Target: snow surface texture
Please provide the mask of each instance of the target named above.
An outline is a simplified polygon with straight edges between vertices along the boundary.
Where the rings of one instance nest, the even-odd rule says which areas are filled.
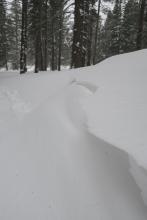
[[[146,116],[147,108],[147,67],[146,63],[147,49],[139,52],[113,57],[94,67],[80,69],[58,73],[27,74],[22,76],[12,73],[0,73],[0,172],[1,176],[0,187],[0,219],[7,220],[74,220],[147,220],[147,214],[147,139],[146,135],[147,127],[147,120]]]

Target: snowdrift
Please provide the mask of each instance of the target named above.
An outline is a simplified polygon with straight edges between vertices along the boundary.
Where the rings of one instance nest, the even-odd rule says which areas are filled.
[[[146,134],[147,128],[147,119],[146,115],[147,109],[147,67],[146,63],[147,49],[137,52],[113,57],[93,67],[54,73],[49,72],[37,74],[32,73],[21,76],[16,73],[0,73],[0,171],[1,175],[0,188],[0,219],[5,220],[33,220],[70,220],[147,220],[147,138]]]

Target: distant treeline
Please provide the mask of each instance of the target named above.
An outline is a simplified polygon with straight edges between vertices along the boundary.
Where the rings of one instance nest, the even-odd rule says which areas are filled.
[[[20,69],[20,73],[24,73],[27,72],[27,65],[34,65],[36,74],[39,71],[46,71],[49,66],[51,70],[59,70],[60,72],[62,66],[70,66],[71,68],[75,68],[93,65],[110,56],[127,52],[138,50],[143,48],[147,48],[147,0],[11,0],[13,1],[0,0],[0,68],[4,67],[7,69],[11,68],[15,70]]]

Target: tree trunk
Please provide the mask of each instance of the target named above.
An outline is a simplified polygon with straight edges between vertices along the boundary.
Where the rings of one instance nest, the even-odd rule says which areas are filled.
[[[62,48],[62,38],[63,32],[62,34],[63,30],[63,5],[61,1],[60,13],[60,17],[59,30],[59,42],[58,46],[59,44],[58,51],[58,71],[61,71],[61,62]]]
[[[15,67],[18,71],[19,65],[19,50],[18,46],[19,42],[18,37],[19,36],[18,29],[18,21],[19,23],[18,18],[18,13],[17,8],[15,10],[15,22],[16,20],[15,29],[15,33],[16,37],[15,35],[16,40],[15,38],[16,42],[16,65]],[[15,0],[15,6],[16,8],[17,6],[17,0]]]
[[[54,71],[55,69],[55,41],[54,37],[55,39],[54,32],[54,21],[52,21],[51,30],[51,35],[52,33],[51,40],[51,70]]]
[[[89,28],[87,29],[89,29],[88,33],[89,31],[88,35],[89,35],[88,39],[87,52],[87,66],[90,66],[91,65],[92,51],[93,36],[93,25],[94,23],[92,11],[94,7],[94,2],[92,2],[91,5],[91,7],[89,11],[89,22],[88,24]]]
[[[98,10],[96,24],[95,38],[94,42],[93,55],[93,65],[97,64],[96,63],[97,48],[98,33],[99,22],[100,18],[100,12],[101,4],[101,0],[99,0],[98,3]]]
[[[6,52],[5,63],[6,71],[8,71],[8,65],[7,54],[7,50],[6,48]]]
[[[40,59],[40,38],[39,34],[40,34],[38,30],[36,34],[35,45],[35,73],[38,73],[40,69],[40,63],[39,65]]]
[[[142,47],[142,37],[143,33],[144,19],[145,12],[146,0],[140,0],[140,11],[139,18],[138,27],[137,42],[136,41],[137,50],[140,50]]]
[[[62,26],[60,26],[59,35],[59,42],[58,55],[58,71],[61,71],[61,62],[62,48],[62,28],[61,30]]]
[[[48,52],[47,54],[48,46],[48,3],[47,5],[48,1],[49,0],[46,0],[45,5],[46,6],[45,11],[45,35],[44,50],[44,68],[45,72],[47,70],[47,66]]]
[[[22,24],[21,39],[21,44],[20,59],[20,74],[28,72],[27,71],[27,14],[28,4],[28,0],[22,0]]]
[[[72,58],[71,67],[77,68],[82,67],[85,65],[85,54],[83,52],[83,43],[84,25],[84,1],[75,0],[75,4],[74,19],[74,24],[73,37],[72,54]]]
[[[93,29],[91,25],[90,25],[89,29],[90,28],[89,38],[88,42],[87,55],[87,66],[90,66],[91,65],[91,61],[92,51],[91,52],[92,48],[92,43]]]

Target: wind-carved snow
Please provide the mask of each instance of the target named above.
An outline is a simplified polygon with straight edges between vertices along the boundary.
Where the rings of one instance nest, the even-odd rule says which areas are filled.
[[[81,86],[88,90],[90,91],[88,92],[91,92],[93,94],[97,91],[98,87],[96,84],[88,82],[89,81],[79,81],[78,79],[74,78],[73,78],[70,83],[73,84]]]
[[[55,220],[129,220],[147,220],[147,209],[144,202],[146,201],[146,173],[132,161],[130,159],[129,155],[133,155],[134,149],[129,150],[130,153],[125,153],[127,146],[120,149],[118,145],[108,143],[108,139],[102,140],[99,132],[104,125],[99,119],[107,117],[106,112],[111,107],[111,117],[116,109],[113,104],[120,104],[123,100],[119,100],[125,92],[132,96],[130,90],[124,91],[127,82],[132,81],[134,74],[129,78],[127,73],[121,86],[122,80],[125,72],[118,76],[119,71],[113,75],[113,71],[107,75],[104,67],[109,63],[115,67],[117,56],[112,63],[111,61],[105,61],[100,71],[99,65],[94,68],[92,67],[73,71],[71,75],[67,72],[60,74],[49,74],[27,75],[20,78],[15,75],[12,86],[11,80],[0,80],[0,85],[6,86],[4,90],[1,94],[0,102],[1,106],[0,110],[5,119],[10,118],[6,122],[9,128],[3,135],[3,124],[0,131],[0,170],[1,175],[0,188],[0,219],[5,220],[15,219],[16,220],[42,220],[46,219]],[[21,121],[16,116],[14,122],[12,119],[14,115],[25,115]],[[113,103],[109,102],[110,98],[115,98],[118,94],[117,101]],[[91,116],[96,121],[95,124],[89,122]],[[113,122],[109,125],[107,120],[107,125],[114,128]],[[135,82],[139,82],[140,76],[140,71],[138,77]],[[99,129],[93,132],[94,125]],[[93,108],[88,111],[88,106]],[[32,111],[28,103],[31,103]],[[106,89],[107,93],[102,96]]]
[[[88,96],[93,94],[97,91],[98,87],[97,85],[90,83],[86,81],[78,81],[77,79],[73,79],[71,83],[72,84],[72,88],[73,92],[74,96],[79,88],[79,86],[83,88],[81,95],[79,91],[78,92],[78,97],[77,99],[77,95],[73,99],[73,94],[72,96],[72,101],[68,100],[69,112],[68,112],[70,116],[72,115],[71,120],[72,118],[72,123],[76,124],[78,128],[83,129],[87,133],[93,138],[99,143],[100,142],[104,144],[104,141],[93,135],[88,127],[88,122],[86,114],[82,105],[83,103],[82,104],[83,99],[88,98]],[[147,183],[147,178],[146,171],[142,169],[144,168],[139,167],[133,158],[124,151],[118,150],[115,146],[111,146],[114,150],[119,151],[120,155],[124,156],[125,160],[128,165],[126,172],[128,172],[128,175],[132,175],[136,183],[136,189],[138,186],[138,193],[141,189],[141,194],[145,204],[147,205],[147,197],[146,199],[147,193],[146,189]],[[71,99],[71,92],[69,92],[70,96]],[[78,110],[74,107],[77,106]],[[74,102],[76,101],[78,100],[78,102]],[[107,143],[109,146],[110,148],[110,145]],[[117,160],[117,158],[114,159]],[[108,154],[107,150],[106,151]]]
[[[98,88],[98,86],[89,82],[85,81],[77,81],[76,84],[80,86],[82,86],[89,90],[92,94],[96,92]]]
[[[83,101],[88,98],[96,92],[98,88],[98,86],[87,81],[80,81],[75,78],[73,78],[68,85],[68,95],[66,95],[67,97],[67,104],[68,114],[74,125],[82,129],[87,129],[87,117],[85,113],[84,107],[82,104]]]
[[[84,89],[82,94],[81,92],[81,96],[78,96],[78,101],[79,102],[75,102],[73,98],[72,101],[68,100],[68,106],[70,106],[69,110],[69,113],[72,119],[73,123],[77,122],[76,123],[77,127],[79,127],[83,129],[89,133],[93,134],[91,130],[88,126],[88,119],[85,112],[82,101],[83,101],[83,98],[87,100],[88,96],[93,94],[97,91],[99,87],[97,85],[90,83],[86,81],[78,81],[78,79],[74,78],[72,81],[72,88],[74,91],[74,95],[76,94],[76,90],[80,89],[77,87],[80,86]],[[130,165],[129,171],[141,191],[141,194],[145,204],[146,204],[147,207],[147,172],[144,168],[140,167],[132,156],[133,155],[128,155],[128,162]],[[77,110],[75,107],[75,106],[78,108]],[[77,100],[77,96],[75,99]],[[90,91],[89,92],[89,93],[86,92]],[[78,93],[79,95],[79,90]],[[123,155],[123,150],[122,153]],[[126,153],[125,151],[124,154]]]
[[[135,180],[141,191],[142,197],[144,201],[144,202],[146,205],[147,207],[147,169],[146,171],[143,167],[139,166],[135,160],[132,156],[129,156],[130,167],[130,171]]]

